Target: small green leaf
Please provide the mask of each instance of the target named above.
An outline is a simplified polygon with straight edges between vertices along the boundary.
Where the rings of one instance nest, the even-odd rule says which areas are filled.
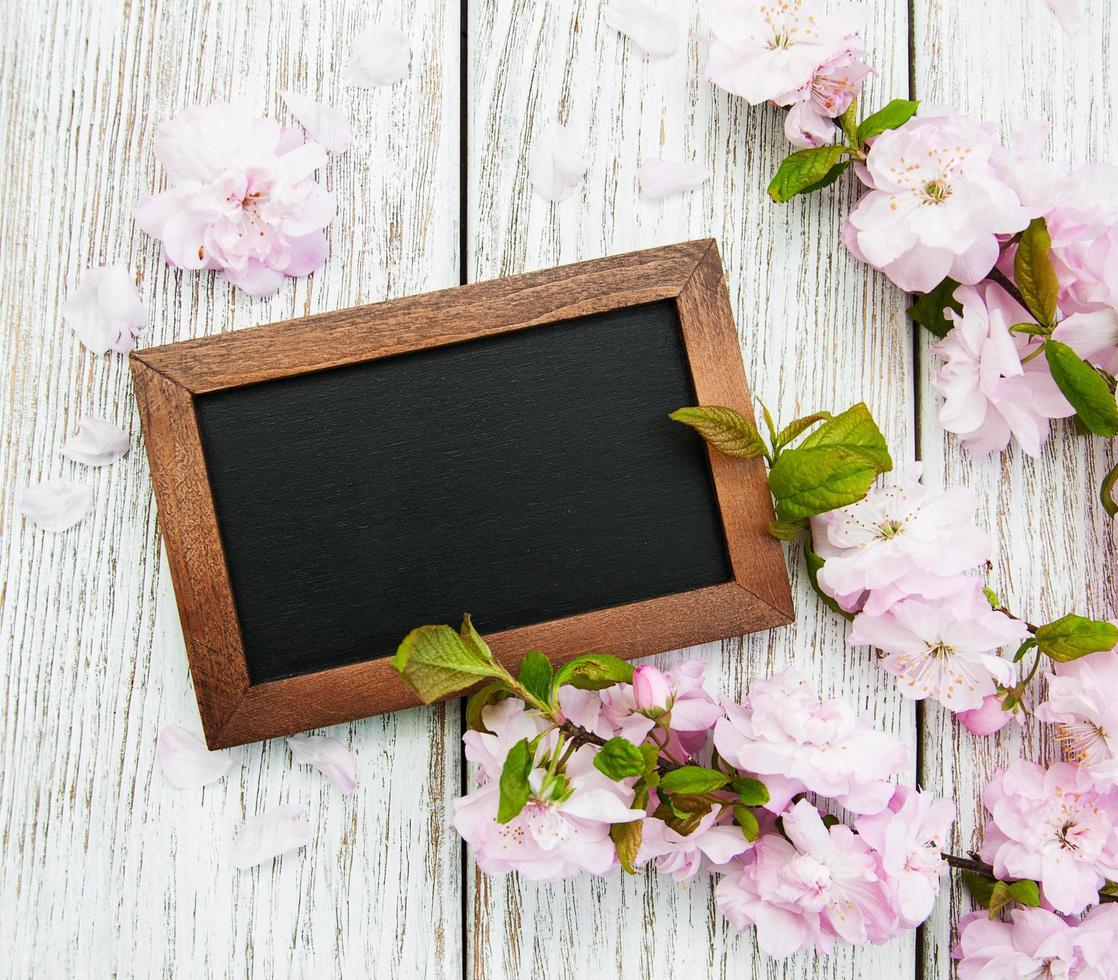
[[[983,587],[983,592],[986,599],[991,608],[996,610],[1001,608],[1001,602],[999,596],[994,591],[987,587]]]
[[[741,413],[733,409],[719,406],[683,407],[670,414],[670,418],[694,428],[711,445],[724,454],[737,458],[752,458],[765,455],[767,450],[755,424]]]
[[[780,430],[775,439],[774,448],[778,451],[788,445],[805,431],[818,423],[832,419],[833,415],[829,412],[818,412],[795,420]]]
[[[639,747],[644,760],[644,772],[646,775],[653,772],[657,768],[659,761],[659,750],[656,746],[646,742]]]
[[[914,117],[920,102],[901,99],[894,99],[883,108],[867,117],[857,128],[856,137],[860,146],[867,140],[875,137],[888,130],[898,128]]]
[[[1034,323],[1021,323],[1012,325],[1009,329],[1010,333],[1014,333],[1039,337],[1046,337],[1051,335],[1052,331],[1050,328]]]
[[[412,631],[400,645],[391,663],[406,683],[425,704],[459,692],[473,686],[480,678],[501,676],[502,672],[479,637],[480,648],[472,639],[468,644],[449,626],[424,626]]]
[[[608,740],[599,750],[593,759],[596,768],[611,779],[616,780],[643,775],[646,770],[645,757],[640,748],[622,737],[615,737]]]
[[[1013,900],[1022,905],[1032,908],[1040,907],[1040,895],[1038,883],[1034,880],[1024,879],[1008,884],[1008,890]]]
[[[1118,464],[1107,473],[1100,487],[1100,499],[1108,515],[1113,519],[1118,513],[1118,502],[1114,498],[1114,491],[1118,481]]]
[[[822,817],[822,822],[827,829],[838,826],[840,822],[837,816],[833,814],[824,814]]]
[[[892,461],[885,439],[865,403],[859,403],[835,416],[809,434],[794,451],[821,448],[846,448],[858,451],[882,473],[889,471],[892,467]]]
[[[1019,292],[1027,307],[1040,324],[1050,327],[1054,326],[1058,303],[1059,283],[1050,258],[1051,242],[1044,218],[1034,218],[1021,235],[1014,261],[1014,278]]]
[[[801,194],[812,193],[832,185],[847,171],[854,161],[848,159],[842,160],[831,167],[822,178],[814,183],[809,185],[797,193]]]
[[[750,777],[739,776],[731,779],[730,788],[739,795],[742,803],[747,806],[762,806],[770,801],[770,795],[763,781]]]
[[[506,682],[502,680],[495,680],[485,685],[472,695],[467,701],[466,714],[467,729],[473,731],[488,732],[483,720],[482,715],[485,708],[513,696],[513,692],[508,687]]]
[[[842,609],[835,600],[821,589],[818,580],[818,572],[824,565],[824,559],[815,552],[809,546],[805,546],[804,555],[809,582],[813,590],[826,607],[849,621],[853,621],[855,615]]]
[[[1118,884],[1113,881],[1107,880],[1103,887],[1099,891],[1099,895],[1118,896]]]
[[[1038,644],[1036,637],[1029,636],[1019,646],[1012,659],[1014,663],[1020,662],[1031,649],[1035,648]]]
[[[459,637],[468,650],[477,658],[491,663],[495,662],[489,647],[474,627],[469,613],[465,613],[459,631]]]
[[[553,681],[553,692],[557,692],[562,686],[567,685],[584,690],[601,690],[619,683],[632,683],[633,667],[629,664],[612,655],[604,653],[589,653],[576,657],[562,665],[555,673]]]
[[[531,792],[529,780],[534,754],[534,746],[525,738],[516,743],[510,750],[503,766],[499,781],[499,801],[497,819],[499,823],[506,824],[517,817],[530,798]]]
[[[688,836],[696,830],[704,817],[712,808],[709,804],[706,809],[690,810],[678,810],[673,806],[670,798],[662,798],[652,816],[662,821],[672,830],[684,836]]]
[[[635,860],[640,849],[643,833],[643,820],[639,819],[624,823],[614,824],[610,826],[610,836],[614,843],[619,862],[624,872],[634,875],[639,874],[635,866]]]
[[[1051,623],[1038,627],[1035,638],[1041,652],[1057,662],[1068,662],[1093,653],[1106,651],[1118,646],[1118,628],[1109,622],[1092,620],[1072,613]]]
[[[946,278],[929,292],[919,297],[914,304],[907,312],[914,321],[923,326],[936,336],[942,339],[955,325],[945,315],[944,311],[950,309],[957,313],[962,313],[962,304],[953,298],[955,290],[959,287],[959,283],[950,278]]]
[[[727,785],[729,777],[715,770],[693,765],[689,765],[664,773],[660,785],[661,789],[671,794],[699,794],[711,792]]]
[[[1092,366],[1079,357],[1072,348],[1058,341],[1050,339],[1044,345],[1045,354],[1053,379],[1063,394],[1075,409],[1079,420],[1094,434],[1108,437],[1118,436],[1118,406],[1107,382]]]
[[[778,203],[785,202],[795,196],[815,189],[838,177],[832,172],[846,151],[842,145],[829,145],[821,147],[806,149],[795,152],[782,161],[768,188],[768,192],[772,200]]]
[[[808,526],[806,520],[801,520],[795,521],[773,521],[768,523],[768,533],[778,540],[789,542],[797,540]]]
[[[543,653],[536,651],[529,651],[520,662],[518,681],[525,688],[540,701],[546,704],[550,701],[553,671],[551,662]]]
[[[994,886],[998,883],[993,879],[968,870],[963,870],[960,875],[976,907],[989,909]]]
[[[754,843],[760,835],[760,828],[758,820],[753,811],[742,805],[734,805],[733,812],[735,821],[741,829],[746,840]]]

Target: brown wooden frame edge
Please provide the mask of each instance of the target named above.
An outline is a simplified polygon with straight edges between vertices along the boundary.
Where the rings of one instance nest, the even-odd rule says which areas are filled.
[[[675,299],[699,403],[726,405],[754,417],[717,244],[707,239],[652,249],[134,352],[131,366],[159,514],[205,735],[212,749],[311,729],[419,704],[384,658],[256,685],[251,685],[194,411],[194,396],[660,300]],[[763,461],[733,459],[710,451],[710,461],[735,581],[724,584],[487,635],[496,657],[511,667],[527,649],[541,649],[558,662],[589,650],[606,650],[627,659],[788,624],[794,615],[782,548],[766,532],[773,515]]]

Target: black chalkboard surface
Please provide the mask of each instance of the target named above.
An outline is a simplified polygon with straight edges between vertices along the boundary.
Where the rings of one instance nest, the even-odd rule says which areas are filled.
[[[454,622],[470,609],[481,632],[493,632],[729,581],[732,576],[709,465],[702,443],[667,414],[696,401],[674,302],[661,301],[550,325],[201,396],[197,401],[198,420],[251,679],[255,683],[390,655],[415,624]]]
[[[594,649],[629,659],[789,623],[791,600],[781,547],[766,532],[774,515],[763,463],[719,454],[668,414],[686,404],[722,405],[753,417],[741,352],[717,247],[709,238],[143,350],[129,356],[163,537],[206,740],[213,749],[296,732],[418,704],[390,662],[400,640],[418,625],[458,622],[468,611],[496,657],[513,670],[529,650],[540,650],[557,663]]]

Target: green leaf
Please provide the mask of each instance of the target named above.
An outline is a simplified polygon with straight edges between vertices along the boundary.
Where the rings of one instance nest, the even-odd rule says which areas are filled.
[[[825,606],[850,622],[854,620],[854,614],[842,609],[834,599],[823,591],[818,582],[818,572],[824,565],[824,559],[809,547],[805,546],[804,556],[808,577],[812,588]]]
[[[975,905],[980,908],[989,908],[994,887],[998,883],[993,879],[968,870],[963,870],[960,875]]]
[[[525,738],[516,743],[510,750],[503,766],[499,781],[499,801],[497,819],[499,823],[506,824],[517,817],[530,798],[531,792],[528,778],[531,771],[535,747]]]
[[[473,686],[481,677],[502,677],[502,670],[495,662],[484,643],[477,637],[480,647],[473,641],[465,642],[451,627],[431,625],[412,630],[400,645],[391,663],[406,683],[425,704],[459,692]]]
[[[859,124],[856,133],[856,137],[860,146],[867,140],[875,137],[888,130],[898,128],[911,119],[915,115],[920,102],[901,99],[894,99],[883,108],[869,116]]]
[[[808,192],[836,179],[832,172],[846,151],[840,144],[796,151],[782,161],[768,188],[769,195],[774,202],[782,203],[801,193]]]
[[[734,805],[733,812],[735,821],[741,829],[746,840],[754,843],[760,835],[760,828],[758,820],[753,811],[742,805]]]
[[[1107,382],[1093,367],[1079,357],[1072,348],[1058,341],[1050,339],[1045,342],[1044,350],[1052,376],[1060,390],[1075,409],[1079,419],[1094,434],[1109,437],[1118,436],[1118,406]]]
[[[822,178],[816,182],[802,189],[798,193],[802,194],[811,193],[825,188],[835,183],[852,164],[853,160],[847,159],[839,162],[832,166]]]
[[[614,843],[620,865],[625,872],[632,875],[638,874],[634,863],[640,849],[643,833],[643,819],[639,819],[628,822],[610,825],[610,836]]]
[[[645,756],[639,747],[621,737],[615,737],[608,740],[599,750],[593,759],[596,768],[611,779],[616,780],[643,775],[646,770]]]
[[[1108,515],[1113,519],[1118,513],[1118,502],[1114,497],[1114,491],[1118,481],[1118,464],[1107,473],[1100,487],[1100,499]]]
[[[660,787],[663,791],[674,794],[699,794],[708,793],[726,786],[730,778],[715,770],[693,765],[689,765],[665,773],[661,780]]]
[[[473,731],[488,732],[482,717],[485,707],[514,696],[504,680],[495,680],[485,685],[472,695],[467,701],[466,714],[467,729]]]
[[[1040,325],[1036,323],[1020,323],[1012,325],[1009,329],[1010,333],[1014,333],[1038,337],[1046,337],[1050,336],[1052,332],[1051,328]]]
[[[1118,896],[1118,883],[1108,880],[1099,891],[1099,895]]]
[[[1031,649],[1037,647],[1038,643],[1036,637],[1027,637],[1019,646],[1012,660],[1014,662],[1020,662]]]
[[[762,806],[770,801],[770,794],[763,782],[754,778],[742,776],[731,779],[730,788],[739,795],[742,803],[747,806]]]
[[[1059,283],[1050,258],[1051,242],[1044,218],[1034,218],[1021,235],[1014,261],[1014,275],[1015,283],[1027,307],[1040,324],[1050,327],[1054,326],[1058,303]]]
[[[765,455],[767,450],[755,424],[741,413],[733,409],[719,406],[683,407],[670,414],[670,418],[693,428],[709,443],[722,453],[737,458],[752,458]]]
[[[865,403],[859,403],[835,416],[809,434],[793,452],[809,449],[824,448],[846,448],[856,450],[861,453],[883,474],[892,468],[892,462],[885,439]]]
[[[833,814],[824,814],[822,817],[822,821],[827,830],[840,824],[839,818]]]
[[[774,449],[778,451],[786,446],[808,429],[820,422],[829,420],[833,418],[832,414],[828,412],[818,412],[795,420],[780,430],[775,439]]]
[[[459,632],[459,637],[468,650],[476,657],[491,663],[496,663],[487,644],[473,626],[470,614],[465,613]]]
[[[684,836],[688,836],[696,830],[704,817],[712,808],[711,804],[705,805],[705,810],[701,807],[694,810],[680,810],[673,806],[671,798],[662,797],[658,806],[652,815],[663,822],[672,830]]]
[[[1109,622],[1093,620],[1073,614],[1069,614],[1053,622],[1039,627],[1036,633],[1036,640],[1041,652],[1057,662],[1068,662],[1093,653],[1106,651],[1118,646],[1118,628]]]
[[[562,665],[555,673],[553,681],[553,692],[557,692],[562,686],[567,685],[584,690],[601,690],[619,683],[632,683],[633,667],[629,664],[612,655],[604,653],[589,653],[576,657]]]
[[[806,520],[790,521],[773,521],[768,523],[768,533],[773,537],[779,540],[789,542],[796,540],[808,526]]]
[[[644,772],[646,775],[653,772],[657,768],[659,761],[659,750],[656,746],[646,742],[639,747],[644,760]]]
[[[957,313],[962,313],[962,304],[953,298],[955,290],[959,287],[959,283],[950,278],[946,278],[929,292],[919,297],[914,304],[907,312],[914,321],[923,326],[936,336],[942,339],[955,326],[944,314],[945,309],[951,309]]]
[[[518,677],[520,684],[539,700],[545,704],[549,703],[553,676],[553,670],[551,662],[543,653],[536,651],[530,651],[525,655],[520,664]]]
[[[991,608],[996,610],[1001,608],[1001,604],[1000,597],[994,591],[987,587],[983,587],[983,593],[987,601]]]
[[[1038,883],[1033,880],[1025,879],[1017,881],[1008,884],[1008,890],[1013,900],[1022,905],[1032,908],[1040,907],[1040,895]]]

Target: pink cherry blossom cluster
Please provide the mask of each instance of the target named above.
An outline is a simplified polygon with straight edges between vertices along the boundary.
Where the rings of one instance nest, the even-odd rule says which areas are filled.
[[[810,946],[828,952],[837,938],[851,943],[882,942],[921,923],[930,912],[946,866],[940,852],[955,812],[950,803],[891,781],[910,764],[905,746],[839,701],[819,699],[792,668],[753,685],[742,704],[717,700],[703,687],[703,664],[690,661],[663,671],[650,666],[637,667],[631,680],[594,691],[565,686],[558,693],[559,712],[550,717],[515,696],[486,705],[479,714],[484,729],[464,734],[466,758],[477,766],[478,787],[455,802],[454,823],[486,873],[517,871],[530,879],[554,881],[581,873],[604,875],[619,867],[617,828],[637,825],[640,843],[631,864],[650,865],[682,884],[705,872],[717,876],[716,899],[719,908],[739,930],[757,926],[759,944],[769,954],[780,957]],[[750,811],[756,817],[743,819],[731,785],[704,795],[708,810],[689,828],[672,821],[672,810],[684,800],[664,791],[672,771],[685,767],[763,782],[768,800]],[[617,738],[653,751],[664,771],[664,782],[638,791],[636,778],[609,778],[595,760]],[[512,819],[501,820],[502,783],[511,751],[528,740],[528,799]],[[850,817],[845,823],[823,814],[842,806]]]

